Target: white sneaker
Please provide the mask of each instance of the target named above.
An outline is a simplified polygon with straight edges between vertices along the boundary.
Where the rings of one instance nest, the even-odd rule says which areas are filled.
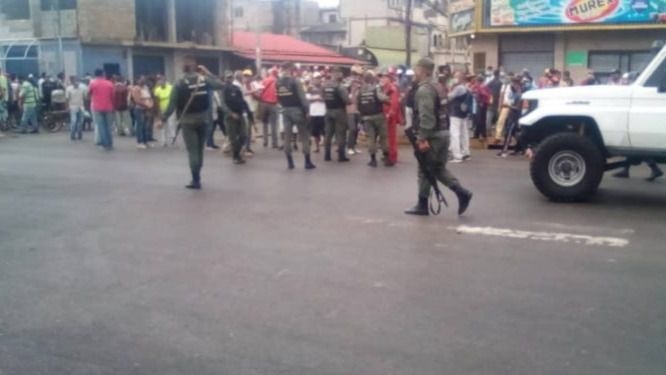
[[[349,149],[347,152],[347,154],[351,156],[354,155],[355,155],[355,151],[353,149]]]
[[[144,149],[142,150],[148,149],[148,146],[145,144],[137,144],[136,147],[138,149]]]
[[[453,164],[463,163],[463,160],[461,159],[453,159],[449,162]]]

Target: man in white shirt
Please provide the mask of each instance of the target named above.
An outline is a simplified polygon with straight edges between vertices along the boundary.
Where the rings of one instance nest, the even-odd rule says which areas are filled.
[[[310,102],[309,111],[311,130],[312,135],[315,140],[315,153],[320,153],[320,147],[321,139],[324,134],[326,109],[321,84],[321,75],[319,72],[315,72],[313,76],[311,84],[308,88],[306,95],[307,100]]]
[[[80,83],[77,77],[73,76],[70,79],[71,84],[66,89],[66,97],[70,113],[70,139],[73,141],[82,140],[82,134],[83,120],[85,108],[86,87]]]

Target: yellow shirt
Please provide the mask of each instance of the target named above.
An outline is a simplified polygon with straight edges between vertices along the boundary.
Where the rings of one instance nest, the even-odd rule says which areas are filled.
[[[154,90],[154,94],[157,100],[158,100],[159,106],[161,113],[163,113],[167,111],[169,104],[173,87],[171,84],[167,83],[164,87],[160,86],[156,86]]]

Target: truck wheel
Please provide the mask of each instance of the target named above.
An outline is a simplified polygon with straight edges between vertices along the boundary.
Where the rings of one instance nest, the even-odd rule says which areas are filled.
[[[590,198],[597,190],[603,177],[605,160],[599,147],[589,139],[574,133],[560,133],[552,136],[544,140],[539,146],[531,163],[531,179],[538,190],[552,201],[561,202],[583,201]]]

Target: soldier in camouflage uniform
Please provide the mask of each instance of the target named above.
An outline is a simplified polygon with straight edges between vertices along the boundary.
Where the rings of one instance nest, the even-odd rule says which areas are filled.
[[[386,117],[383,111],[383,104],[388,102],[389,98],[384,93],[380,86],[378,86],[374,73],[369,71],[364,74],[364,81],[357,98],[357,105],[368,137],[370,158],[369,167],[377,167],[376,153],[377,151],[377,137],[379,140],[383,153],[384,162],[386,166],[393,165],[389,162],[388,153],[389,150]]]
[[[331,79],[326,82],[323,87],[324,98],[327,110],[326,116],[325,147],[325,161],[331,161],[331,150],[332,140],[334,133],[338,147],[338,162],[346,162],[350,161],[345,154],[345,148],[347,140],[348,123],[346,107],[350,102],[348,91],[341,85],[342,74],[339,68],[334,68]]]
[[[459,202],[458,214],[462,215],[467,209],[472,198],[472,193],[461,186],[460,182],[446,167],[450,138],[449,133],[440,124],[439,114],[441,105],[439,96],[432,79],[435,64],[429,59],[425,58],[418,62],[415,72],[415,79],[418,83],[418,88],[415,95],[414,118],[414,126],[418,126],[418,149],[425,155],[426,167],[432,175],[455,193]],[[429,216],[428,201],[431,190],[431,183],[425,178],[423,169],[419,166],[418,181],[419,191],[417,206],[404,212],[410,215]]]
[[[293,63],[285,63],[280,77],[277,84],[277,92],[278,100],[283,109],[284,133],[284,147],[289,169],[294,169],[294,164],[292,154],[292,149],[293,127],[297,126],[298,130],[298,134],[301,141],[305,160],[305,169],[309,170],[317,167],[311,162],[310,153],[310,138],[311,131],[309,122],[307,120],[306,115],[309,111],[309,103],[306,98],[302,82],[293,76],[295,67]]]

